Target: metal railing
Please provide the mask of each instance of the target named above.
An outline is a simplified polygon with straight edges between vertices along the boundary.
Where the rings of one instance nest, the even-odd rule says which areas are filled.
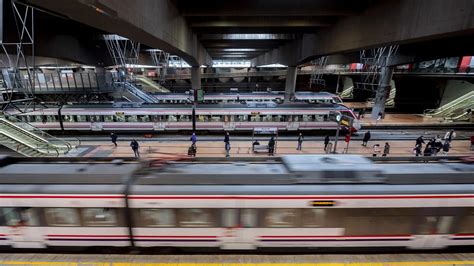
[[[4,113],[0,118],[0,133],[2,133],[10,139],[17,141],[18,143],[29,147],[41,153],[49,154],[51,150],[55,150],[57,154],[65,154],[80,145],[80,140],[75,138],[69,142],[55,137],[37,128],[26,122],[22,121],[15,117]]]

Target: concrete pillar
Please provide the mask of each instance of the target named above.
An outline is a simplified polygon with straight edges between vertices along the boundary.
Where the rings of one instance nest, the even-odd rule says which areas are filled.
[[[196,90],[201,89],[201,76],[200,67],[192,67],[191,70],[191,85],[193,90]]]
[[[380,74],[379,86],[377,89],[376,95],[373,108],[372,109],[371,118],[373,119],[377,119],[380,112],[383,114],[385,113],[385,103],[389,95],[390,90],[391,88],[390,83],[392,79],[394,67],[389,67],[385,66],[387,67],[382,67],[382,70]]]
[[[287,69],[286,77],[285,90],[285,102],[289,102],[292,97],[295,93],[296,82],[297,74],[297,67],[295,66],[288,66]]]
[[[98,83],[97,86],[100,88],[105,88],[106,86],[106,71],[104,67],[96,67],[95,70],[96,79]],[[92,74],[91,76],[91,80],[93,78]]]

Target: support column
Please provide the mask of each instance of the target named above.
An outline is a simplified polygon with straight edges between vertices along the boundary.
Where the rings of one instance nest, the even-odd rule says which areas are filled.
[[[297,67],[295,66],[289,66],[288,65],[286,74],[285,93],[285,102],[289,102],[291,100],[295,93],[296,80],[297,76]]]
[[[379,85],[377,89],[376,95],[373,108],[372,109],[371,118],[373,119],[377,119],[380,112],[383,114],[385,113],[385,104],[390,92],[391,87],[390,83],[392,79],[393,73],[394,68],[392,67],[385,66],[384,68],[383,66],[380,75],[380,80]]]
[[[200,90],[201,88],[201,76],[200,67],[192,67],[191,70],[191,85],[193,90]]]
[[[96,79],[98,83],[97,85],[98,89],[105,89],[106,85],[106,71],[104,67],[100,66],[99,66],[95,68],[95,71]]]

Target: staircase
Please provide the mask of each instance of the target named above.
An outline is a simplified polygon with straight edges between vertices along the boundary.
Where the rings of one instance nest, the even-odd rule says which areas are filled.
[[[442,117],[448,120],[452,120],[461,119],[465,116],[467,116],[467,109],[474,109],[474,91],[471,91],[458,98],[436,109],[428,109],[424,111],[424,115],[428,117]]]
[[[26,123],[17,120],[12,116],[0,115],[0,144],[27,157],[46,157],[50,156],[57,157],[67,153],[78,146],[54,137]],[[12,121],[18,122],[18,124],[13,122]]]
[[[157,103],[159,102],[157,98],[156,97],[145,92],[133,84],[128,82],[117,82],[118,83],[115,83],[116,87],[122,88],[125,95],[123,96],[126,98],[130,101],[135,102],[153,103]]]
[[[342,98],[340,99],[352,99],[353,97],[353,88],[355,87],[351,86],[347,88],[342,91],[339,96]]]

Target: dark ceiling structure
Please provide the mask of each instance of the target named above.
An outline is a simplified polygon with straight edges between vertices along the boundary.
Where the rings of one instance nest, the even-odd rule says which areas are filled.
[[[192,0],[172,0],[190,27],[213,59],[251,59],[270,51],[291,41],[300,38],[303,33],[316,33],[323,28],[329,27],[341,19],[350,16],[360,15],[372,1],[368,0],[355,1],[349,0],[291,0],[242,0],[238,1]]]

